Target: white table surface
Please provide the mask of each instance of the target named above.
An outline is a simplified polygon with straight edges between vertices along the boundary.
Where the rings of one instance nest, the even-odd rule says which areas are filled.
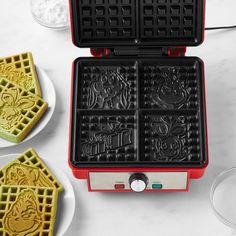
[[[36,23],[31,17],[28,0],[1,0],[0,13],[0,57],[11,55],[26,51],[32,51],[37,65],[46,71],[54,83],[57,95],[57,106],[55,114],[48,127],[32,140],[21,145],[10,148],[0,149],[0,155],[23,152],[29,147],[33,147],[45,158],[50,159],[69,176],[76,190],[77,208],[76,214],[71,226],[66,235],[71,236],[79,235],[84,236],[139,236],[148,235],[171,236],[175,235],[188,236],[223,236],[236,235],[233,231],[218,221],[212,212],[209,202],[209,191],[213,180],[220,172],[236,165],[236,30],[206,32],[206,40],[202,46],[188,50],[188,55],[197,55],[205,61],[206,75],[207,99],[209,138],[210,164],[204,177],[199,180],[191,181],[189,193],[152,193],[136,194],[88,193],[86,182],[74,179],[67,164],[67,157],[70,89],[71,63],[76,57],[90,56],[89,50],[76,48],[72,43],[69,31],[57,32],[46,29]],[[207,0],[207,26],[236,24],[235,9],[236,11],[236,0]]]

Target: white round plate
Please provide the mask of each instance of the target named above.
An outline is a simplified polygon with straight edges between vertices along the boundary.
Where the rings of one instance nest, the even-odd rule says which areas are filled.
[[[4,139],[0,138],[0,148],[4,148],[21,144],[31,139],[41,132],[46,126],[49,122],[54,112],[56,104],[56,95],[54,87],[52,82],[48,76],[43,70],[36,66],[37,73],[40,83],[42,95],[42,97],[48,104],[48,109],[46,112],[37,124],[27,136],[21,143],[16,143],[10,142]]]
[[[57,214],[56,223],[54,233],[55,236],[64,236],[69,227],[73,219],[75,211],[75,195],[74,190],[70,181],[66,174],[55,166],[55,164],[53,164],[46,160],[42,158],[43,161],[52,172],[58,179],[64,187],[64,191],[60,194],[58,203]],[[21,154],[10,154],[8,155],[0,156],[0,169],[13,160],[19,156]]]

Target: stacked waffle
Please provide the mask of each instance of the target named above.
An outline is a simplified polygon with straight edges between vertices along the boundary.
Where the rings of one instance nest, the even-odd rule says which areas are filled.
[[[0,137],[12,142],[18,143],[22,141],[37,123],[46,111],[48,107],[48,103],[41,98],[41,90],[34,63],[33,58],[31,53],[23,53],[21,54],[4,58],[0,58]]]
[[[30,235],[37,235],[52,236],[53,234],[57,208],[58,194],[63,191],[63,187],[54,175],[50,171],[33,149],[29,149],[24,153],[4,167],[0,171],[0,235],[7,236],[13,235],[17,236]]]

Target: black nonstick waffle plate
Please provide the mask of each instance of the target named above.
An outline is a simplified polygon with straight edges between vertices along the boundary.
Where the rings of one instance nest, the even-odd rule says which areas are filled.
[[[74,36],[74,42],[77,46],[84,47],[102,47],[127,46],[135,45],[138,46],[195,46],[200,44],[203,39],[204,23],[203,19],[204,7],[203,0],[71,0],[72,24],[72,29]]]
[[[74,72],[72,114],[71,151],[71,163],[76,167],[202,167],[206,161],[206,139],[203,66],[202,61],[197,58],[161,58],[152,59],[138,58],[109,58],[99,59],[79,58],[74,63]]]

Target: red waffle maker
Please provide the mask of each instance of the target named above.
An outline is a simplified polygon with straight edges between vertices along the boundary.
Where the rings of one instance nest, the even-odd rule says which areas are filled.
[[[72,72],[71,116],[69,152],[69,164],[75,177],[79,179],[87,179],[89,191],[135,192],[180,191],[188,191],[189,180],[202,177],[208,164],[206,106],[205,98],[204,65],[198,57],[185,57],[186,46],[196,46],[203,42],[204,34],[204,24],[205,4],[204,0],[70,0],[71,20],[71,29],[74,44],[79,47],[90,47],[93,58],[78,58],[74,61]]]

